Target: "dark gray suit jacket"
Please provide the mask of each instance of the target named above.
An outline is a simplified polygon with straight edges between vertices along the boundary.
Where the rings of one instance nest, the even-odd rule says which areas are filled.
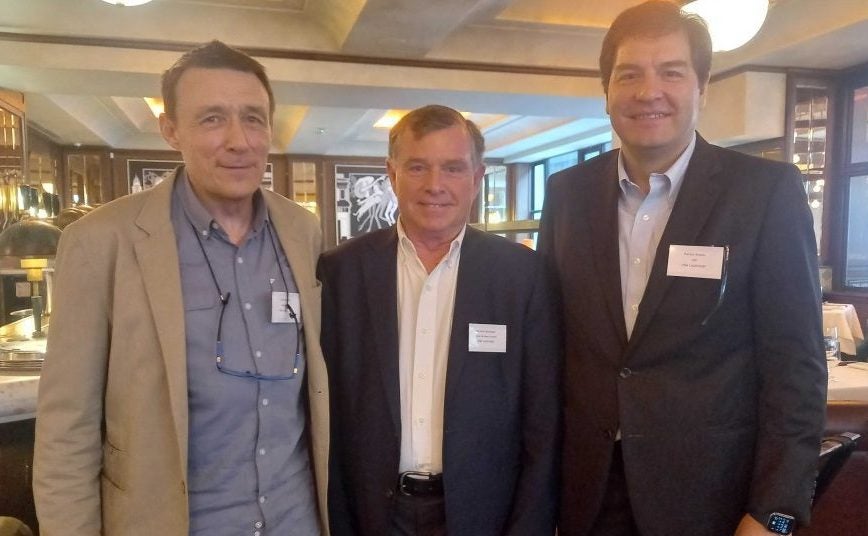
[[[443,453],[446,519],[449,536],[553,535],[556,517],[560,414],[561,341],[556,303],[540,257],[527,248],[469,227],[462,243],[446,378]],[[322,255],[318,274],[323,283],[323,342],[331,386],[332,422],[329,493],[332,536],[360,535],[381,536],[389,533],[389,520],[399,467],[401,428],[398,361],[396,229],[391,228],[362,236]],[[468,353],[468,323],[507,325],[507,353]]]
[[[565,434],[560,535],[586,535],[600,508],[617,429],[621,429],[624,462],[631,503],[638,526],[644,536],[697,535],[730,535],[746,511],[764,522],[770,512],[790,513],[803,523],[808,520],[826,401],[826,370],[823,351],[816,247],[810,214],[798,171],[792,166],[752,157],[710,145],[699,137],[677,200],[660,242],[632,336],[627,340],[622,306],[618,241],[617,150],[550,177],[540,232],[540,250],[557,272],[564,303],[565,345]],[[666,276],[670,245],[729,246],[726,287],[720,302],[721,280]]]

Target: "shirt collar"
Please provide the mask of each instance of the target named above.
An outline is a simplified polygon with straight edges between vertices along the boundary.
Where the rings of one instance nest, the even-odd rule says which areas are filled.
[[[177,177],[179,184],[182,206],[187,217],[201,237],[209,237],[211,229],[222,231],[222,229],[200,201],[193,190],[184,167],[182,166],[179,171]],[[251,228],[251,235],[255,235],[263,230],[268,218],[268,212],[261,191],[257,190],[253,196],[253,220]]]
[[[667,170],[662,173],[652,173],[651,176],[661,176],[667,178],[669,182],[669,191],[668,195],[670,203],[673,203],[683,181],[690,160],[694,151],[696,144],[696,132],[694,131],[690,143],[676,160]],[[635,185],[628,175],[623,160],[623,152],[619,150],[618,157],[618,176],[619,184],[622,194],[627,195],[629,185]]]
[[[397,229],[399,245],[399,258],[407,262],[411,259],[418,259],[418,255],[415,246],[406,234],[400,216],[397,223]],[[444,263],[451,269],[459,262],[461,245],[466,231],[466,224],[451,242],[449,251],[440,262]]]

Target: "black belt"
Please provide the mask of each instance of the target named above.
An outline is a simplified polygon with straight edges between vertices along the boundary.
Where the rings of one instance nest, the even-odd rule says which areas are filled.
[[[404,495],[411,496],[438,496],[443,495],[443,487],[442,474],[434,474],[423,472],[408,471],[400,474],[398,480],[398,492]]]

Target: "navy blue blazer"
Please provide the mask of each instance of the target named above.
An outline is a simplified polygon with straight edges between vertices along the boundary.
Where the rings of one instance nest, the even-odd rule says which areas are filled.
[[[544,271],[541,257],[525,247],[468,227],[461,248],[446,381],[443,451],[446,522],[449,536],[552,535],[556,523],[561,403],[561,337],[551,279]],[[397,316],[397,231],[393,228],[358,237],[322,255],[318,271],[323,284],[322,343],[329,373],[331,400],[331,432],[329,502],[331,532],[335,536],[381,536],[389,533],[390,512],[398,476],[401,432]],[[468,348],[468,323],[507,325],[507,353],[469,353]]]
[[[812,221],[799,173],[795,167],[715,147],[699,137],[674,207],[659,244],[632,336],[627,340],[621,297],[617,208],[618,203],[617,150],[550,177],[541,225],[539,248],[557,273],[564,304],[565,346],[565,429],[559,533],[564,536],[587,535],[600,509],[617,430],[621,431],[624,465],[632,510],[642,535],[731,535],[745,512],[763,521],[774,511],[792,514],[802,523],[808,522],[826,401],[826,368],[823,351],[817,254]],[[725,291],[722,280],[666,276],[669,245],[729,246]]]

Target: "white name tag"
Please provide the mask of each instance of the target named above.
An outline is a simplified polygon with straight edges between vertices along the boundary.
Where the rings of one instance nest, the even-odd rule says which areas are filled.
[[[482,324],[469,323],[469,332],[468,351],[475,352],[506,353],[507,325]]]
[[[300,302],[298,293],[289,293],[288,302],[291,309],[287,307],[287,293],[280,291],[273,291],[271,294],[271,323],[293,323],[300,320],[301,314]]]
[[[725,253],[725,247],[670,245],[667,269],[667,275],[675,277],[685,277],[711,279],[721,279]]]

